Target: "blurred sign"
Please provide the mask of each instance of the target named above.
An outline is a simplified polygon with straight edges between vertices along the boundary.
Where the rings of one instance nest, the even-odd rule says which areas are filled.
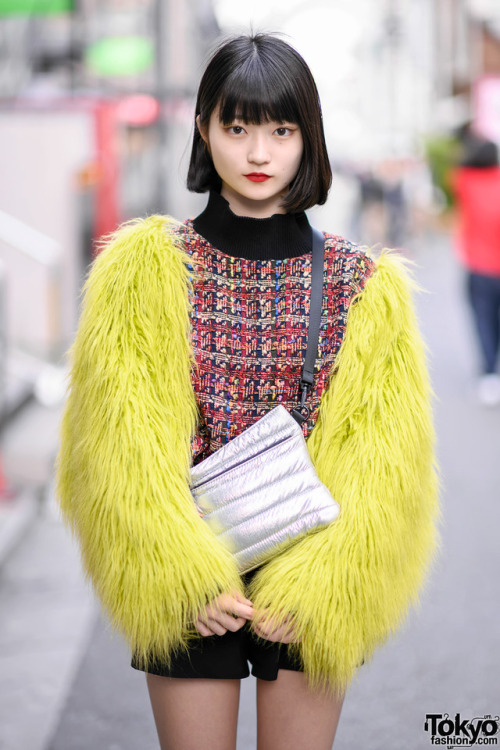
[[[0,0],[0,16],[15,15],[44,15],[57,14],[71,12],[74,8],[74,0]]]
[[[160,106],[157,99],[149,95],[137,94],[125,98],[119,103],[117,112],[118,120],[124,124],[138,127],[142,127],[150,125],[158,119],[160,112]]]
[[[94,73],[105,76],[120,76],[133,75],[144,71],[151,67],[154,61],[154,46],[152,41],[143,37],[135,36],[124,36],[122,37],[111,37],[103,39],[89,46],[86,51],[86,62]]]
[[[477,80],[474,89],[475,126],[478,132],[483,136],[500,144],[500,76],[485,76]]]

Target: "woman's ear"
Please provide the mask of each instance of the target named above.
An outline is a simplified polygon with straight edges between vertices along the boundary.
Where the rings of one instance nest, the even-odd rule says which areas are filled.
[[[196,117],[196,125],[200,134],[201,137],[207,146],[208,146],[208,128],[201,123],[201,119],[199,113]]]

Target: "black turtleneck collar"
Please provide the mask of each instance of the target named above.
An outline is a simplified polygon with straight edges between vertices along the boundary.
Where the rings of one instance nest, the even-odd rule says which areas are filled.
[[[219,193],[211,192],[206,208],[193,222],[193,229],[212,245],[228,255],[250,259],[282,259],[304,255],[312,251],[312,230],[305,213],[275,214],[268,218],[255,218],[239,216],[232,212],[228,203]]]

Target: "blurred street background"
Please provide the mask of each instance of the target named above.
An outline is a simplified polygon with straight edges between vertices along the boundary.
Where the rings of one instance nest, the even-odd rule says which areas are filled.
[[[60,520],[54,493],[53,468],[67,372],[66,355],[78,323],[81,287],[101,237],[129,218],[162,212],[181,220],[201,212],[207,197],[188,193],[185,184],[197,84],[211,50],[224,37],[235,32],[278,31],[296,47],[310,65],[319,88],[334,179],[327,205],[310,211],[312,224],[374,248],[395,247],[415,263],[415,275],[423,290],[416,300],[422,331],[427,344],[434,391],[443,506],[442,549],[418,611],[405,629],[361,669],[347,696],[335,745],[340,750],[415,750],[432,746],[424,718],[431,713],[466,719],[500,715],[500,398],[480,388],[481,358],[466,294],[466,268],[457,250],[457,209],[452,178],[471,143],[500,143],[500,0],[253,0],[249,5],[223,0],[0,0],[0,750],[155,750],[157,741],[143,674],[130,669],[127,648],[109,629],[81,572],[77,547]],[[238,750],[255,749],[255,680],[250,678],[242,683]]]

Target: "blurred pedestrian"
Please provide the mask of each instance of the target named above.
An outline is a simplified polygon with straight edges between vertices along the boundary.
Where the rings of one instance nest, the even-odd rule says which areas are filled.
[[[355,229],[357,236],[362,237],[364,242],[369,245],[379,244],[385,247],[387,235],[387,220],[384,185],[381,179],[375,174],[374,169],[359,173],[359,200],[355,220]]]
[[[492,142],[475,137],[466,140],[464,158],[452,177],[452,183],[456,197],[459,224],[456,235],[456,246],[460,260],[467,272],[467,291],[476,330],[481,360],[477,392],[480,402],[489,406],[500,404],[500,376],[497,371],[500,342],[500,171],[497,146]]]
[[[299,379],[308,336],[313,233],[304,210],[325,202],[331,181],[318,94],[310,70],[294,48],[273,35],[239,36],[223,44],[212,57],[199,85],[188,185],[192,191],[210,193],[207,207],[199,216],[179,224],[162,215],[127,223],[112,237],[96,261],[87,284],[84,310],[73,351],[71,386],[63,424],[58,483],[63,512],[80,538],[85,567],[112,621],[132,646],[133,666],[145,671],[162,750],[235,750],[240,682],[251,671],[257,678],[258,750],[328,750],[332,746],[346,689],[356,670],[404,619],[409,605],[416,600],[435,544],[436,486],[433,465],[433,436],[425,359],[411,300],[411,286],[402,261],[389,252],[375,261],[365,250],[334,234],[324,233],[322,319],[314,382],[306,388],[308,407],[302,427],[314,468],[341,508],[339,520],[276,552],[271,560],[240,577],[234,557],[198,514],[189,489],[190,468],[236,438],[279,403],[291,412],[297,405]],[[303,477],[290,476],[290,487],[299,490]]]

